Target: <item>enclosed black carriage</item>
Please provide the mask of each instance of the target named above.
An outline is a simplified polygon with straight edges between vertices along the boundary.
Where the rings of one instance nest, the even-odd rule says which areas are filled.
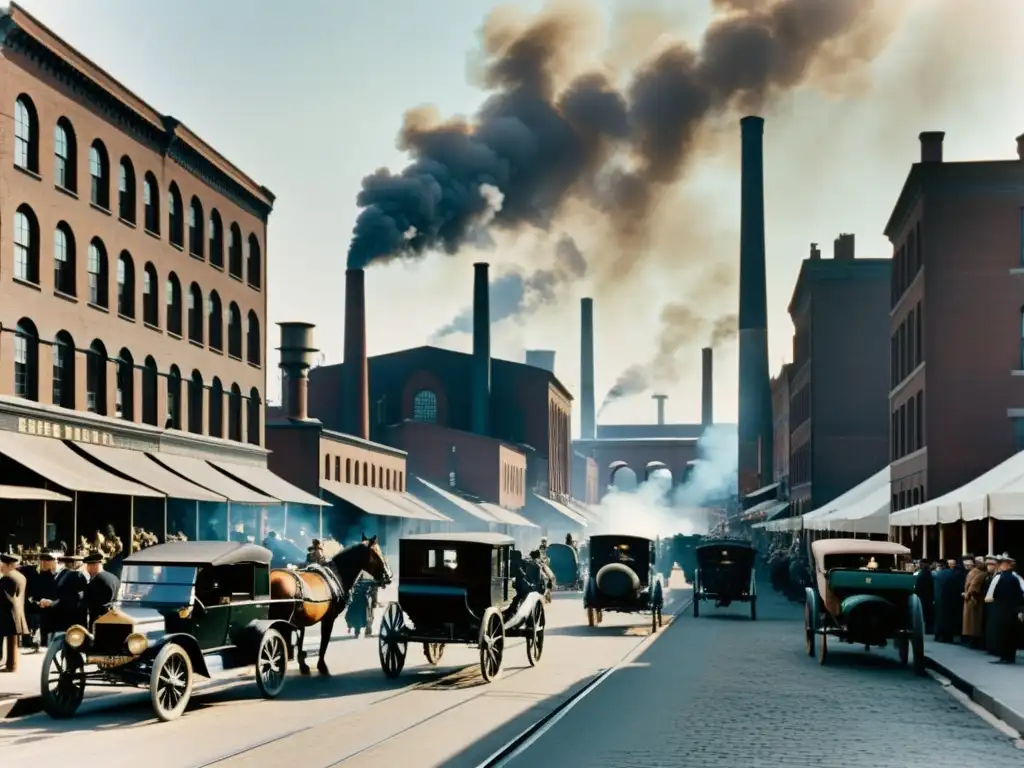
[[[270,595],[269,568],[273,553],[253,544],[222,542],[174,542],[154,546],[135,553],[124,560],[119,591],[114,605],[90,627],[75,625],[50,643],[41,670],[41,694],[44,711],[56,718],[72,717],[80,705],[87,685],[149,687],[155,714],[164,722],[182,715],[190,699],[195,676],[212,677],[218,670],[255,665],[255,680],[263,697],[275,697],[283,687],[288,660],[294,652],[295,627],[277,617]]]
[[[379,633],[379,656],[382,669],[388,677],[397,677],[404,667],[409,643],[421,643],[428,663],[438,664],[447,643],[474,645],[479,648],[481,674],[488,683],[501,675],[506,637],[525,637],[528,662],[532,666],[539,662],[543,651],[546,621],[542,595],[523,582],[518,563],[513,557],[514,540],[506,535],[488,533],[424,534],[401,538],[399,545],[398,601],[386,606]]]
[[[605,611],[627,613],[651,612],[653,632],[663,624],[664,584],[661,574],[655,572],[655,542],[649,538],[630,535],[606,535],[591,536],[589,540],[589,572],[584,591],[584,603],[590,627],[599,624]]]
[[[568,544],[550,544],[547,548],[548,565],[555,578],[554,590],[582,590],[583,586],[581,563],[577,550]]]
[[[750,542],[739,539],[715,539],[704,542],[695,549],[696,567],[694,577],[693,614],[697,618],[700,614],[700,603],[713,600],[716,607],[727,607],[733,602],[746,602],[750,604],[751,620],[757,620],[757,603],[755,569],[757,552]]]

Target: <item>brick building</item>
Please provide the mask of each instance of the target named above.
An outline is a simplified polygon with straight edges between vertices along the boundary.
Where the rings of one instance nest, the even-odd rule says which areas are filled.
[[[771,380],[771,385],[773,408],[774,438],[773,461],[774,481],[788,483],[790,455],[790,402],[791,398],[790,383],[792,364],[786,362],[781,368],[779,374]]]

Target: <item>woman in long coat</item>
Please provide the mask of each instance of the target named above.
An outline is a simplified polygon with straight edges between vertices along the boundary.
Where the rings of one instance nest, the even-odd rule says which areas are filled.
[[[986,581],[988,574],[983,558],[976,558],[972,569],[968,574],[965,585],[963,615],[963,637],[975,649],[982,647],[984,640],[984,602]]]

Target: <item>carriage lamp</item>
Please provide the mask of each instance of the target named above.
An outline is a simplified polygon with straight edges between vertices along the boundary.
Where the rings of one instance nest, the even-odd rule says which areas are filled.
[[[187,606],[179,609],[178,614],[179,618],[183,619],[187,619],[191,617],[193,610],[191,606]]]
[[[90,636],[89,632],[82,625],[73,625],[65,632],[65,641],[68,646],[76,649],[82,647]]]
[[[129,652],[133,655],[141,655],[148,647],[148,640],[142,633],[133,633],[127,638],[126,643]]]

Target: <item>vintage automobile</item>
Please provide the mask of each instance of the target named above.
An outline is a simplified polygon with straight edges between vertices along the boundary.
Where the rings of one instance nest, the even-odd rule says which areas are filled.
[[[244,543],[204,541],[159,544],[137,552],[124,559],[120,589],[113,606],[90,627],[74,625],[49,645],[41,670],[42,709],[55,718],[71,718],[82,702],[87,685],[130,686],[149,687],[154,713],[165,722],[183,714],[192,694],[194,676],[212,677],[217,670],[255,665],[255,683],[263,697],[272,698],[282,690],[288,662],[294,653],[295,628],[288,622],[270,617],[274,601],[270,598],[269,567],[273,554],[263,547]]]
[[[652,631],[663,625],[664,587],[662,576],[655,572],[655,542],[649,538],[632,535],[601,534],[589,538],[589,572],[583,596],[589,627],[600,624],[603,612],[641,613],[650,611]]]
[[[576,549],[566,544],[555,543],[549,545],[547,549],[548,565],[554,576],[554,590],[582,590],[583,586],[580,560]]]
[[[733,602],[749,602],[751,620],[757,620],[757,603],[755,569],[757,551],[750,542],[739,539],[714,539],[704,541],[696,550],[696,567],[694,576],[693,615],[699,618],[701,602],[714,601],[716,607],[727,607]]]
[[[697,565],[696,548],[701,544],[704,537],[700,535],[688,535],[678,534],[673,536],[661,539],[659,555],[660,570],[666,581],[670,579],[674,565],[678,564],[687,582],[693,584]]]
[[[921,602],[915,591],[915,574],[905,567],[910,555],[909,548],[896,543],[854,539],[826,539],[813,542],[811,546],[815,575],[815,585],[806,588],[805,619],[806,650],[809,656],[815,656],[815,639],[820,664],[827,662],[829,639],[870,647],[885,647],[890,639],[894,641],[901,664],[907,665],[912,649],[914,672],[924,675],[925,669],[924,646],[924,620]]]
[[[401,538],[399,544],[398,601],[387,604],[380,624],[378,642],[381,668],[388,677],[396,678],[404,668],[409,643],[421,643],[427,663],[437,665],[447,644],[476,645],[479,650],[481,676],[489,683],[501,675],[506,637],[525,637],[528,663],[533,667],[540,661],[544,647],[546,620],[542,594],[523,582],[513,555],[514,540],[508,536],[492,533],[417,534]]]

